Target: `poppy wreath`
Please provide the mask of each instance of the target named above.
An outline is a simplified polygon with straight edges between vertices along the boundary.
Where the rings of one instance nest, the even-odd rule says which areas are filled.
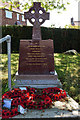
[[[43,94],[47,94],[53,101],[59,100],[66,97],[67,96],[66,91],[56,87],[54,87],[50,88],[52,87],[43,89]]]
[[[26,107],[30,109],[40,109],[38,110],[49,108],[51,105],[53,100],[54,101],[59,100],[66,97],[66,91],[56,87],[52,88],[54,87],[50,88],[52,87],[48,88],[45,88],[41,91],[37,89],[33,88],[26,87],[26,90],[22,90],[18,88],[15,88],[9,91],[2,95],[2,103],[3,101],[3,100],[7,98],[8,99],[12,99],[11,105],[11,109],[10,110],[8,109],[4,109],[3,107],[2,114],[2,118],[9,118],[19,114],[18,109],[18,105],[20,105],[24,108],[26,108]],[[38,94],[37,92],[38,90]]]
[[[51,98],[46,95],[31,95],[34,96],[32,99],[28,99],[27,103],[26,104],[29,109],[34,109],[32,108],[36,109],[40,109],[39,110],[47,108],[49,108],[49,106],[50,106],[52,102]]]
[[[8,118],[10,118],[19,114],[18,109],[19,108],[14,108],[11,110],[5,109],[7,110],[3,109],[2,112],[2,117],[3,119]]]

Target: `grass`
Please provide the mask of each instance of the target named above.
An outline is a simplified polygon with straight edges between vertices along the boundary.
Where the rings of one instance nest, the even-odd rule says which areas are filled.
[[[59,53],[55,53],[54,55],[55,63],[55,70],[56,70],[58,74],[58,78],[59,78],[63,85],[63,89],[65,89],[72,98],[74,98],[80,105],[80,54],[76,55],[67,55]],[[0,74],[2,74],[2,93],[5,93],[8,89],[8,63],[7,65],[8,59],[6,54],[2,54],[2,64],[0,64]],[[18,68],[19,54],[11,54],[11,74],[12,82],[12,86],[14,86],[13,80],[15,76],[16,71],[17,73]]]

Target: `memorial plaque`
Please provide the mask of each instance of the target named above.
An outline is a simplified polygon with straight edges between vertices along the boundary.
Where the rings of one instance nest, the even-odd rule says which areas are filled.
[[[19,68],[18,73],[20,74],[24,74],[22,75],[27,74],[50,74],[54,72],[54,57],[53,52],[54,54],[53,47],[53,40],[47,40],[35,41],[37,42],[30,40],[21,40],[20,43],[20,53],[19,64]]]

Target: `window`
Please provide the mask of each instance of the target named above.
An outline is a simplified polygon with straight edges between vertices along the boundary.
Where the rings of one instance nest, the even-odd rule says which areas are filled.
[[[17,12],[17,20],[19,20],[19,14]]]
[[[12,12],[7,10],[5,11],[6,13],[6,18],[8,18],[12,19]]]
[[[24,16],[23,14],[22,17],[22,21],[25,21]]]

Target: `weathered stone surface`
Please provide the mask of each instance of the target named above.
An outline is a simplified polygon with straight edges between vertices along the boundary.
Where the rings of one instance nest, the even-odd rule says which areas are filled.
[[[53,40],[43,40],[38,42],[34,42],[29,40],[21,40],[20,43],[20,50],[19,65],[19,69],[18,71],[19,75],[30,74],[47,74],[51,75],[49,74],[54,74],[54,55],[53,44]]]
[[[72,108],[72,109],[76,110],[74,109],[79,109],[79,104],[74,100],[70,97],[68,102]]]
[[[55,106],[56,108],[64,110],[66,107],[66,106],[65,102],[57,101],[55,102],[54,103],[53,109]]]
[[[40,118],[58,118],[56,117],[62,118],[66,118],[71,117],[69,118],[73,117],[71,118],[76,117],[80,117],[80,113],[77,114],[79,115],[73,115],[72,112],[65,110],[60,110],[56,108],[54,108],[50,109],[38,110],[28,110],[27,114],[25,115],[20,115],[22,114],[12,117],[15,118],[37,118],[35,119]],[[43,111],[44,111],[44,112],[43,113]]]
[[[73,113],[71,114],[75,115],[79,115],[79,114],[78,110],[75,110],[71,112]]]
[[[41,40],[41,34],[40,25],[44,23],[46,21],[44,20],[49,20],[49,13],[48,13],[44,10],[45,9],[41,7],[41,3],[39,2],[34,2],[33,5],[34,6],[30,8],[29,11],[24,13],[24,16],[26,20],[27,18],[32,25],[33,23],[33,31],[32,40]]]
[[[78,110],[79,108],[79,104],[74,100],[70,97],[67,97],[67,102],[65,98],[64,101],[65,102],[57,101],[53,103],[55,104],[51,107],[55,108],[55,107],[59,109],[63,109],[71,111],[74,110]]]

